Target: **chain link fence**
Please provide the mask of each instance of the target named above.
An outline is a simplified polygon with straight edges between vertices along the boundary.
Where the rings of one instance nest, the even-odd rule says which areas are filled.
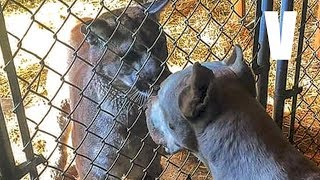
[[[0,43],[3,60],[0,64],[1,102],[0,117],[1,143],[0,152],[5,155],[0,162],[0,177],[15,179],[108,179],[213,179],[203,164],[188,151],[171,156],[166,155],[161,147],[154,144],[150,138],[146,127],[144,113],[144,104],[149,95],[156,92],[160,83],[172,72],[178,71],[197,61],[203,62],[223,59],[229,55],[233,45],[238,43],[242,46],[246,60],[251,64],[257,77],[258,99],[269,112],[274,107],[274,112],[279,111],[272,101],[278,101],[278,95],[273,93],[275,88],[276,70],[275,62],[269,60],[268,44],[263,14],[264,10],[280,10],[280,1],[206,0],[148,1],[118,0],[110,1],[80,0],[51,0],[47,1],[1,0]],[[290,140],[308,157],[318,163],[319,147],[318,92],[318,40],[319,14],[317,1],[296,1],[293,8],[298,12],[295,52],[296,61],[289,61],[287,82],[284,82],[285,87],[294,89],[293,93],[282,97],[278,104],[285,118],[279,123]]]
[[[292,89],[295,95],[285,102],[292,105],[285,115],[284,121],[285,126],[289,127],[289,133],[288,135],[289,141],[293,143],[300,151],[319,165],[320,161],[319,146],[319,128],[320,120],[318,116],[319,112],[319,74],[318,70],[319,62],[319,18],[320,6],[318,1],[304,1],[294,4],[294,10],[298,11],[299,13],[297,20],[296,42],[293,52],[297,52],[294,55],[296,61],[289,61],[288,70],[288,78],[287,85],[288,89]]]

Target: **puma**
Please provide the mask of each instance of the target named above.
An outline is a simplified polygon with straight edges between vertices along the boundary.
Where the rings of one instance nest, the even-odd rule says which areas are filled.
[[[162,171],[160,163],[160,156],[153,150],[158,146],[147,136],[148,132],[144,114],[141,107],[146,100],[151,86],[156,86],[170,74],[165,62],[168,55],[165,35],[162,31],[158,22],[158,14],[168,1],[159,1],[127,8],[119,9],[104,13],[96,19],[84,18],[84,23],[76,25],[71,32],[70,44],[74,49],[68,60],[69,67],[68,79],[71,85],[70,92],[70,113],[73,124],[71,131],[72,144],[75,150],[75,165],[79,179],[118,179],[122,178],[135,179],[141,179],[146,178],[153,179],[159,176]]]

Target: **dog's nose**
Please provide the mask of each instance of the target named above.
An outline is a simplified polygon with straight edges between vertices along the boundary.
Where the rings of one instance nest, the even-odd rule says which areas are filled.
[[[147,108],[151,108],[152,104],[156,101],[157,97],[158,96],[151,95],[148,100],[147,103]]]

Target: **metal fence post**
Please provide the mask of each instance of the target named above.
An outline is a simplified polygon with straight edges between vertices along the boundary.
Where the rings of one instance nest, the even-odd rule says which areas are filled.
[[[14,158],[11,147],[10,142],[10,141],[7,130],[4,116],[2,112],[1,103],[0,106],[0,151],[1,156],[0,161],[0,174],[1,172],[0,178],[7,179],[16,179],[15,174],[15,163]]]
[[[275,84],[274,101],[273,118],[280,128],[282,128],[283,120],[284,101],[289,97],[286,88],[287,71],[288,67],[288,60],[277,60],[276,66],[276,80]],[[281,33],[282,27],[283,15],[284,11],[292,11],[293,9],[293,0],[282,0],[281,3],[280,25],[280,31]]]
[[[25,154],[28,162],[36,160],[35,158],[33,150],[28,127],[26,119],[24,107],[21,95],[20,89],[16,72],[13,60],[13,58],[10,46],[6,28],[5,23],[2,7],[0,5],[0,45],[3,56],[5,66],[4,70],[7,72],[8,79],[10,86],[10,90],[12,94],[12,98],[14,103],[15,111],[19,126]],[[18,172],[23,172],[22,169],[29,169],[30,174],[30,178],[33,179],[37,178],[37,171],[35,166],[31,167],[27,166],[21,167],[21,171],[17,169],[16,176],[18,178],[23,175]]]
[[[259,49],[255,46],[254,50],[253,51],[254,53],[258,51],[257,60],[256,59],[256,64],[253,65],[254,71],[255,69],[255,74],[258,74],[259,76],[257,83],[257,88],[258,92],[257,97],[258,100],[265,109],[267,104],[268,88],[268,84],[270,65],[270,57],[269,44],[268,40],[266,27],[264,15],[264,11],[271,11],[273,8],[273,0],[262,0],[260,15],[260,24],[258,38],[258,43],[260,47]],[[259,8],[261,7],[256,7]]]

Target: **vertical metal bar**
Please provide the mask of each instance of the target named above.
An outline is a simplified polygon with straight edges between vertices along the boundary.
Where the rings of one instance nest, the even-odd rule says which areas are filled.
[[[254,41],[253,45],[252,60],[252,67],[254,68],[258,68],[257,61],[257,57],[256,53],[258,52],[259,48],[259,38],[260,28],[262,12],[261,9],[261,0],[257,0],[255,16],[255,21],[256,27],[254,29]]]
[[[1,175],[0,180],[1,178],[6,179],[16,179],[15,174],[15,164],[14,157],[12,151],[11,144],[10,146],[10,141],[7,130],[4,116],[2,112],[2,108],[0,103],[0,106],[0,151],[0,155],[1,153],[0,160],[0,169]]]
[[[299,78],[301,66],[301,59],[302,53],[305,28],[306,18],[308,4],[308,0],[304,0],[303,3],[302,11],[302,15],[300,25],[300,30],[298,44],[298,49],[296,61],[296,65],[294,82],[293,89],[298,89],[299,87]],[[293,143],[294,127],[296,114],[297,98],[298,94],[295,93],[292,98],[292,108],[290,125],[289,132],[289,137],[288,137],[290,142]]]
[[[276,79],[274,97],[274,102],[273,117],[275,121],[282,130],[283,117],[284,103],[284,102],[286,98],[286,83],[288,64],[288,60],[278,60],[276,66],[277,64],[276,73]],[[282,27],[283,15],[284,11],[292,11],[293,9],[293,0],[282,0],[281,3],[280,25],[280,34],[282,31]]]
[[[261,10],[262,14],[261,16],[258,41],[260,45],[260,49],[258,53],[257,59],[257,63],[259,70],[259,78],[257,83],[258,93],[257,99],[265,109],[267,104],[268,88],[268,84],[270,65],[270,55],[268,38],[267,33],[265,20],[264,11],[271,11],[273,8],[273,0],[264,0],[262,1]]]
[[[5,66],[4,70],[6,71],[8,78],[10,86],[10,90],[12,95],[13,102],[15,107],[15,111],[18,122],[22,140],[23,143],[27,161],[31,161],[34,157],[34,154],[31,141],[28,127],[25,114],[24,106],[22,101],[20,89],[13,60],[12,54],[7,34],[6,26],[5,25],[5,21],[1,5],[0,7],[0,45],[4,60]],[[30,167],[30,175],[31,179],[35,179],[37,176],[37,172],[36,167],[32,167],[31,169]]]

